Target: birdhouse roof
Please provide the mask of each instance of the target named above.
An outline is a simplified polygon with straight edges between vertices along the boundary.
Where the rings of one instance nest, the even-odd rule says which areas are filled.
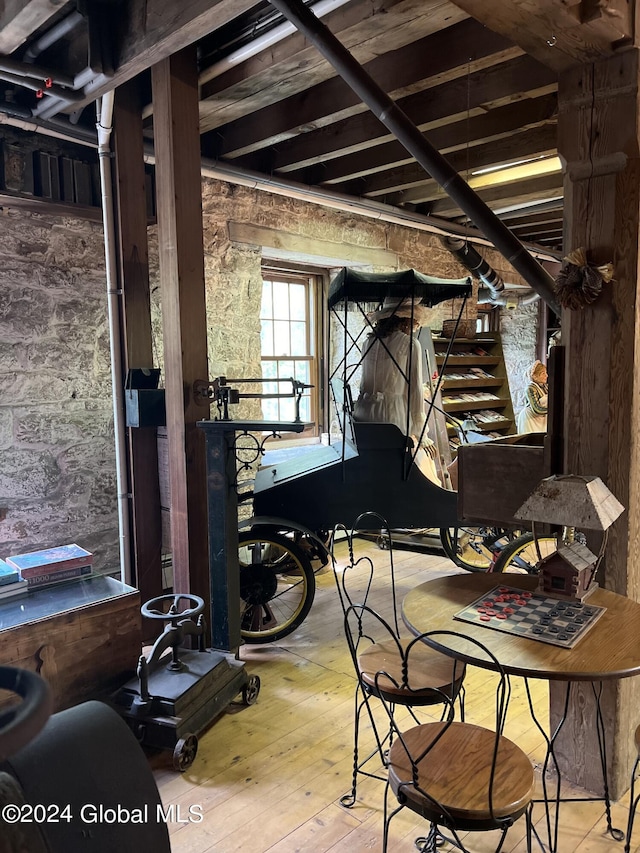
[[[558,549],[558,554],[578,570],[592,567],[598,558],[587,546],[577,542],[570,543],[561,543]]]
[[[543,479],[515,514],[516,519],[601,531],[607,530],[625,509],[610,491],[600,478],[591,476],[559,475]]]

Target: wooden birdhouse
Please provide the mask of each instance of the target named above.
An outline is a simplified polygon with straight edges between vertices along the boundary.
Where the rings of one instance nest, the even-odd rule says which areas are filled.
[[[558,549],[540,561],[537,567],[540,575],[538,590],[548,596],[581,601],[596,585],[593,581],[605,551],[608,529],[625,509],[597,476],[556,475],[542,480],[530,496],[515,514],[516,518],[531,522],[536,542],[535,523],[542,523],[564,528],[557,537]],[[575,538],[575,528],[598,531],[603,534],[600,550],[597,556]]]
[[[581,601],[598,585],[592,582],[598,560],[597,555],[593,554],[586,546],[578,542],[561,542],[557,550],[543,559],[539,565],[539,576],[538,591],[547,596],[570,601]]]

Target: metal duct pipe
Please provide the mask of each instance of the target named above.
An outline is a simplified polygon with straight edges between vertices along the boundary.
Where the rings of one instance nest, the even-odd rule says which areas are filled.
[[[295,27],[290,23],[283,23],[253,38],[249,42],[203,70],[198,80],[202,84],[219,76],[238,64],[256,55],[260,52],[278,43],[295,31]],[[319,0],[313,5],[314,15],[318,18],[322,17],[346,4],[347,0]]]
[[[504,288],[504,282],[500,276],[468,241],[454,237],[443,237],[440,242],[470,271],[479,279],[496,299]]]
[[[50,29],[32,44],[28,48],[23,57],[24,63],[31,63],[45,50],[54,44],[66,35],[74,30],[83,20],[83,15],[78,11],[74,11]]]
[[[41,91],[49,97],[58,99],[68,104],[72,104],[81,100],[85,96],[81,93],[77,92],[68,91],[54,84],[43,90],[44,83],[35,79],[1,70],[0,71],[0,78],[10,83],[21,86],[35,92]]]
[[[537,301],[541,298],[539,294],[532,290],[526,291],[522,293],[517,293],[511,290],[507,294],[506,288],[498,297],[486,287],[481,287],[478,291],[478,296],[477,300],[478,304],[490,304],[495,307],[514,308],[531,304]]]
[[[7,57],[0,57],[0,71],[16,75],[21,78],[27,78],[38,82],[40,89],[45,81],[48,77],[55,84],[63,86],[72,87],[73,83],[73,78],[55,71],[38,66],[32,65],[27,65]]]
[[[557,314],[560,310],[555,299],[552,277],[529,253],[518,239],[491,210],[438,151],[426,139],[411,120],[375,82],[324,24],[299,0],[270,0],[271,4],[290,20],[314,45],[369,108],[425,170],[432,176],[451,198],[489,239],[507,260],[542,297]]]
[[[31,132],[39,132],[45,135],[80,144],[93,148],[97,148],[97,132],[81,127],[70,128],[66,121],[56,118],[46,120],[33,117],[32,111],[28,108],[0,101],[0,125],[5,124]]]

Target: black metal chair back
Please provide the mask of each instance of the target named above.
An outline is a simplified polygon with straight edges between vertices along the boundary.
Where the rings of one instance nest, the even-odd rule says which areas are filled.
[[[356,603],[368,605],[376,570],[372,559],[367,556],[356,557],[356,540],[361,533],[373,530],[377,530],[380,541],[384,543],[384,553],[388,554],[389,572],[388,577],[391,612],[391,622],[397,638],[400,634],[398,615],[394,560],[391,531],[385,519],[377,512],[364,512],[359,515],[350,529],[342,524],[336,525],[332,531],[330,547],[334,577],[344,615],[348,608]],[[335,549],[336,539],[339,533],[343,533],[347,542],[348,560],[346,566],[340,568],[335,557]]]
[[[533,768],[526,754],[503,735],[510,692],[509,679],[494,654],[479,641],[460,632],[440,630],[422,633],[403,648],[402,680],[381,668],[375,675],[376,693],[388,715],[393,744],[388,761],[389,775],[387,791],[391,788],[398,801],[398,807],[389,815],[385,799],[385,831],[383,849],[387,847],[389,822],[405,806],[425,817],[431,824],[424,849],[435,849],[436,840],[443,836],[443,828],[454,836],[450,840],[462,850],[466,850],[459,832],[501,829],[502,835],[497,850],[502,849],[508,828],[523,814],[527,814],[527,838],[530,843],[530,809],[533,792]],[[424,724],[408,729],[398,721],[396,714],[400,702],[389,694],[390,682],[409,700],[424,686],[412,681],[412,657],[420,652],[425,643],[450,656],[451,675],[449,688],[441,687],[437,692],[445,710],[440,721]],[[455,720],[454,705],[456,696],[455,687],[467,661],[484,666],[496,675],[494,724],[490,729]],[[350,622],[367,621],[372,618],[366,608],[354,606]],[[503,797],[506,788],[514,796]]]

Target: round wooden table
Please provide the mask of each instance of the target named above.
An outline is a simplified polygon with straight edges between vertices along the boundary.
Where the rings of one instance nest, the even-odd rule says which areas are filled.
[[[476,573],[452,575],[423,583],[407,593],[402,605],[402,619],[414,635],[435,631],[455,632],[481,642],[494,656],[506,674],[532,678],[566,682],[567,699],[564,715],[552,735],[546,735],[536,718],[528,687],[527,692],[531,714],[547,743],[547,756],[543,765],[542,778],[549,850],[557,853],[561,795],[561,775],[555,753],[555,742],[565,721],[570,689],[577,682],[591,682],[596,704],[595,725],[601,734],[598,738],[603,775],[604,798],[608,833],[617,841],[624,840],[624,833],[612,826],[611,807],[607,775],[606,736],[597,683],[640,674],[640,604],[610,591],[598,588],[589,595],[586,603],[607,609],[572,648],[566,648],[455,619],[453,616],[496,587],[505,586],[533,592],[537,586],[537,578],[528,575]],[[475,644],[451,635],[426,640],[429,645],[450,656],[476,666],[496,669],[495,665]],[[554,797],[548,795],[545,772],[551,761],[558,773]],[[555,815],[550,812],[550,804],[555,804]]]
[[[506,673],[531,678],[565,681],[600,681],[640,675],[640,604],[610,591],[598,588],[588,597],[586,604],[607,608],[602,615],[579,640],[573,648],[565,648],[454,619],[454,615],[494,588],[502,585],[532,591],[536,590],[537,578],[526,575],[512,574],[471,573],[453,575],[425,582],[409,592],[402,603],[402,617],[409,630],[416,635],[429,631],[452,631],[469,636],[486,646],[495,656]],[[458,641],[454,638],[441,638],[436,646],[443,652],[477,666],[491,667],[476,645]]]

